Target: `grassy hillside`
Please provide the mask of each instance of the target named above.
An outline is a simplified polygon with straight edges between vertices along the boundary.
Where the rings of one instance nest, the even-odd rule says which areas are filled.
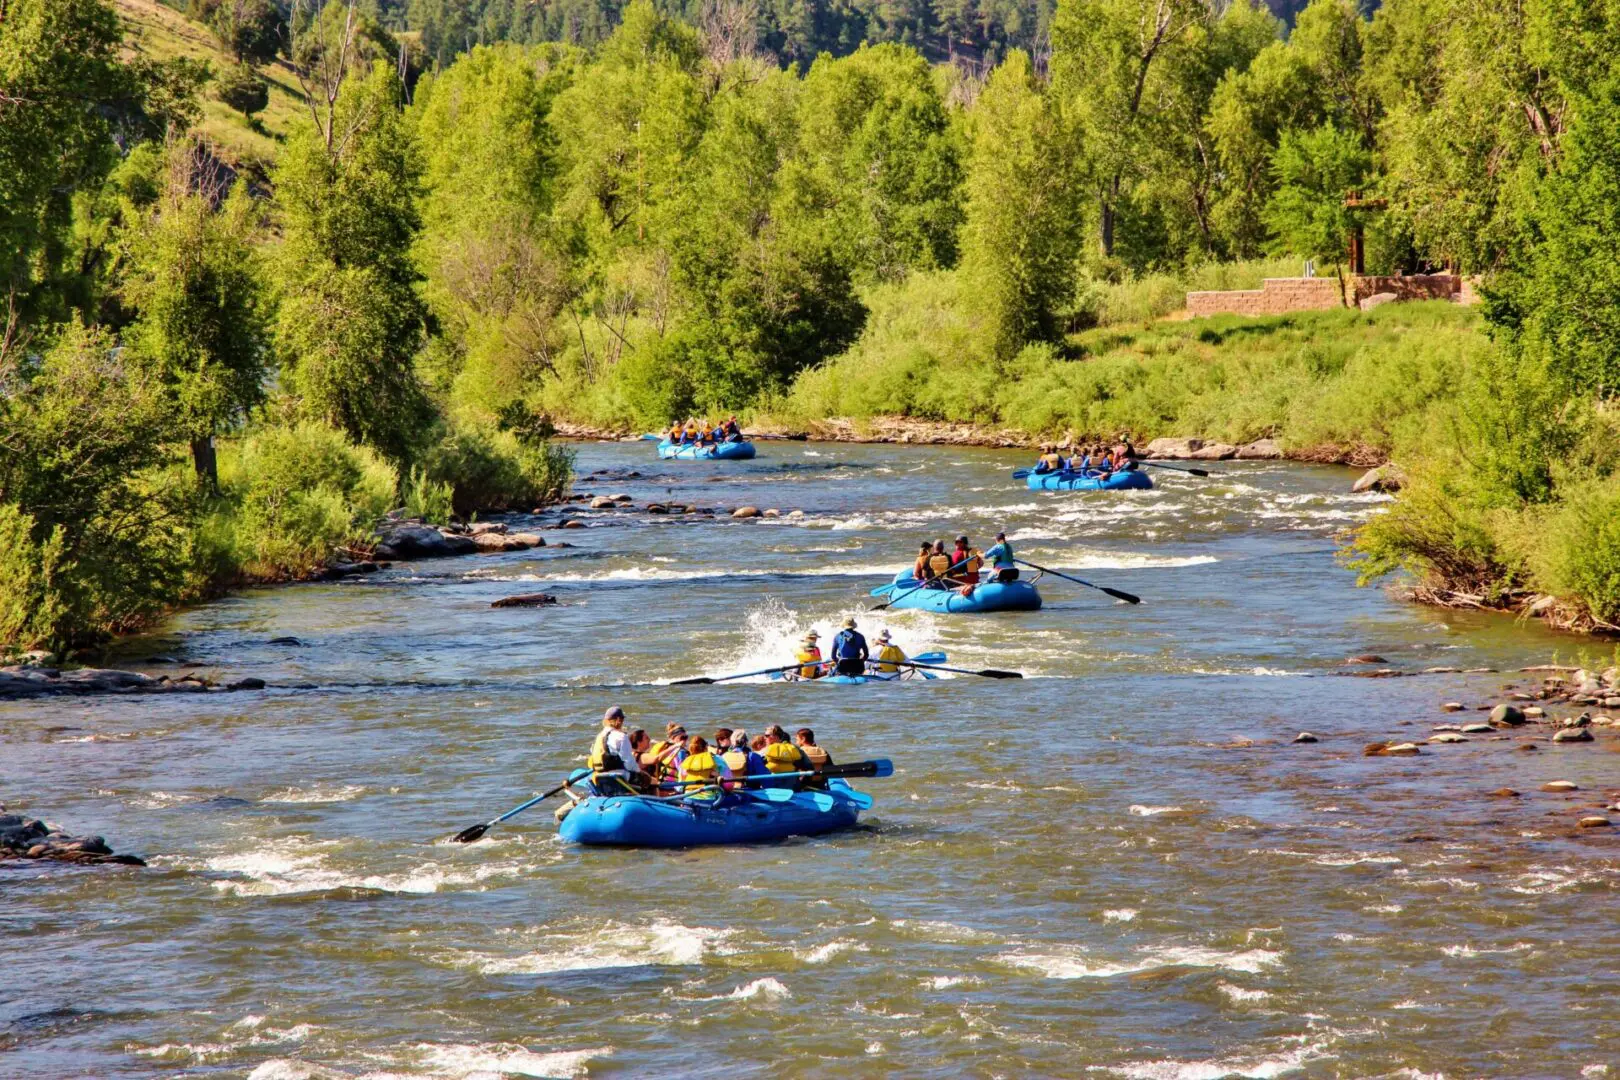
[[[267,164],[275,159],[277,147],[306,109],[296,76],[288,65],[281,61],[258,70],[269,86],[269,104],[250,124],[244,116],[215,99],[207,89],[204,93],[204,115],[198,130],[213,145],[218,156],[238,168],[263,176]],[[124,23],[126,47],[133,54],[164,60],[176,56],[207,61],[217,73],[232,62],[206,27],[153,0],[113,0]]]

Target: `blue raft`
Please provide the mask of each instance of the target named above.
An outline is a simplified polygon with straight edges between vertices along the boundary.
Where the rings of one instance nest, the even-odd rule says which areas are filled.
[[[558,833],[566,841],[587,845],[678,848],[703,845],[769,842],[792,836],[817,835],[855,826],[861,809],[871,804],[870,798],[852,789],[843,779],[830,779],[824,791],[799,791],[780,801],[745,792],[730,793],[717,799],[664,799],[641,796],[590,796],[577,803],[562,821]]]
[[[1029,490],[1066,490],[1099,491],[1145,490],[1153,488],[1152,479],[1144,472],[1139,469],[1114,472],[1105,479],[1095,475],[1086,475],[1065,471],[1038,474],[1032,471],[1026,478],[1026,484]]]
[[[680,444],[672,444],[667,439],[660,442],[657,448],[658,456],[662,459],[697,460],[747,460],[756,457],[755,445],[748,441],[726,442],[704,446],[692,443]]]
[[[957,589],[917,588],[918,583],[908,570],[898,573],[893,582],[872,591],[874,597],[896,597],[891,602],[891,610],[914,609],[945,613],[983,613],[1001,611],[1032,611],[1040,609],[1042,600],[1032,582],[1016,581],[1009,583],[991,582],[978,585],[970,597],[964,597]]]

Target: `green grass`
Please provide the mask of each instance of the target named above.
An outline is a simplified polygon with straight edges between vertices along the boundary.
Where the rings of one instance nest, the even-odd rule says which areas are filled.
[[[977,347],[972,311],[951,274],[932,274],[872,293],[867,331],[848,353],[801,376],[789,395],[769,407],[772,420],[792,425],[833,417],[897,416],[1013,427],[1032,434],[1108,437],[1127,429],[1140,440],[1160,436],[1195,436],[1237,443],[1271,435],[1293,450],[1363,448],[1375,457],[1422,443],[1453,393],[1465,366],[1489,346],[1474,310],[1442,302],[1387,305],[1370,312],[1340,310],[1261,318],[1223,317],[1104,326],[1071,336],[1063,350],[1034,345],[1008,364],[994,365]]]
[[[209,88],[204,89],[204,113],[196,131],[209,142],[218,156],[232,166],[261,174],[274,159],[281,143],[307,113],[304,97],[291,67],[280,60],[258,70],[269,86],[269,105],[255,116],[256,125],[250,125],[245,117],[212,98]],[[216,72],[232,62],[207,28],[155,0],[113,0],[125,27],[125,43],[129,53],[160,60],[182,57],[210,62]]]

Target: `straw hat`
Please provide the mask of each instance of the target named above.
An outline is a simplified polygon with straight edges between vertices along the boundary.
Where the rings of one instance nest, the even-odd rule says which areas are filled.
[[[854,617],[848,617],[843,622],[843,628],[848,629],[852,629],[856,628],[857,624]]]
[[[887,644],[891,640],[889,631],[886,628],[877,635],[876,641],[881,644]]]

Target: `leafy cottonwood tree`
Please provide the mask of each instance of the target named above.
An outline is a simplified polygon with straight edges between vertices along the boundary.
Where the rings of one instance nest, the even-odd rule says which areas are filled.
[[[176,430],[191,443],[195,468],[212,486],[217,484],[210,437],[240,421],[263,399],[269,345],[269,315],[261,283],[262,270],[257,248],[261,212],[241,183],[224,196],[202,148],[182,143],[171,151],[166,187],[155,207],[126,230],[128,253],[122,299],[139,313],[127,336],[132,363],[148,368],[167,396]]]
[[[328,129],[308,124],[289,141],[274,177],[285,239],[274,266],[279,303],[275,332],[285,381],[303,415],[329,424],[399,463],[410,460],[430,411],[412,364],[423,339],[425,309],[415,289],[419,276],[411,255],[420,221],[416,204],[420,171],[416,150],[400,117],[401,89],[391,70],[378,63],[367,77],[345,81]],[[326,141],[332,130],[347,132],[342,139]]]
[[[963,237],[963,270],[985,328],[990,354],[1009,360],[1028,342],[1055,339],[1058,331],[1058,311],[1071,298],[1079,239],[1079,194],[1073,182],[1073,135],[1064,129],[1056,106],[1033,75],[1028,55],[1016,50],[991,75],[970,118],[970,151],[967,176],[967,219]]]
[[[1356,133],[1339,129],[1330,123],[1310,130],[1284,132],[1272,163],[1276,189],[1263,215],[1274,237],[1273,249],[1279,254],[1297,254],[1333,265],[1342,287],[1344,262],[1350,233],[1355,223],[1354,211],[1345,205],[1347,196],[1362,187],[1371,167],[1371,159]]]

